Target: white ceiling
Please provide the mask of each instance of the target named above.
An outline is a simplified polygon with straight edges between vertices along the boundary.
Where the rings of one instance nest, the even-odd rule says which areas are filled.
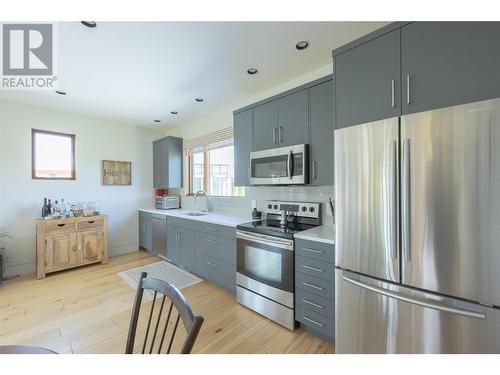
[[[155,127],[154,119],[160,119],[162,128],[178,126],[230,103],[257,94],[329,63],[333,49],[385,25],[388,22],[99,22],[96,28],[90,29],[77,22],[66,22],[58,24],[58,67],[59,89],[68,92],[64,97],[53,92],[13,91],[0,92],[1,98],[108,119],[127,124]],[[310,41],[310,48],[298,52],[294,45],[301,40]],[[255,66],[260,72],[253,76],[247,75],[246,69]],[[195,97],[204,97],[204,103],[195,102]],[[171,115],[169,111],[178,111],[179,115]]]

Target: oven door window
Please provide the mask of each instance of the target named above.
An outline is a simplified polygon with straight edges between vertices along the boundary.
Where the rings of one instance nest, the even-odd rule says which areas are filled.
[[[272,287],[289,292],[293,292],[293,255],[293,251],[277,248],[272,246],[254,242],[250,240],[244,240],[238,239],[237,260],[237,272],[257,281]]]

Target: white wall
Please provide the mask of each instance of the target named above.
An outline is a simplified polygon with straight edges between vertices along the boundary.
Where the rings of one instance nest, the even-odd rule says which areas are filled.
[[[321,202],[323,210],[322,220],[326,224],[333,224],[333,219],[328,207],[328,198],[334,196],[334,186],[326,186],[316,187],[310,186],[282,186],[278,187],[247,187],[245,198],[227,198],[215,197],[211,198],[214,210],[223,213],[244,217],[249,216],[251,211],[251,201],[256,199],[259,210],[264,210],[264,201],[269,199],[310,202]],[[167,131],[166,135],[173,135],[188,139],[220,129],[233,126],[233,111],[261,100],[283,92],[327,75],[332,74],[333,68],[332,63],[315,70],[289,81],[241,101],[230,103],[223,108],[188,123],[185,123],[178,127]],[[204,198],[200,199],[200,207],[195,207],[192,197],[185,197],[183,189],[172,189],[171,193],[180,195],[183,207],[192,209],[201,207],[204,203]]]
[[[3,241],[8,256],[7,274],[27,273],[35,271],[35,220],[39,217],[44,197],[55,199],[63,198],[69,202],[78,201],[101,200],[103,204],[102,212],[109,215],[109,245],[110,256],[138,250],[138,237],[137,208],[151,206],[154,193],[152,187],[152,151],[151,142],[161,135],[155,130],[125,125],[98,119],[45,109],[39,107],[0,100],[0,227],[7,226],[16,239]],[[48,181],[31,179],[31,128],[42,129],[76,134],[76,181]],[[103,159],[132,161],[132,186],[101,186],[101,163]]]

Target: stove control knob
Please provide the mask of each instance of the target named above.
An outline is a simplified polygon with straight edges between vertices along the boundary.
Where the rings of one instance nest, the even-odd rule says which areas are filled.
[[[307,211],[307,207],[305,206],[304,206],[301,208],[303,212]]]
[[[277,210],[278,209],[278,205],[274,205],[274,209]]]
[[[310,207],[309,210],[312,214],[315,210],[315,208],[314,207]]]
[[[272,209],[272,205],[270,203],[268,206],[268,209]]]

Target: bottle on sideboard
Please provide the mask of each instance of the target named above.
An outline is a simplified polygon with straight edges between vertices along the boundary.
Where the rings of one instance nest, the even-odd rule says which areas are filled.
[[[48,205],[47,204],[47,198],[44,198],[44,203],[42,207],[41,214],[42,218],[46,218],[47,214]]]

